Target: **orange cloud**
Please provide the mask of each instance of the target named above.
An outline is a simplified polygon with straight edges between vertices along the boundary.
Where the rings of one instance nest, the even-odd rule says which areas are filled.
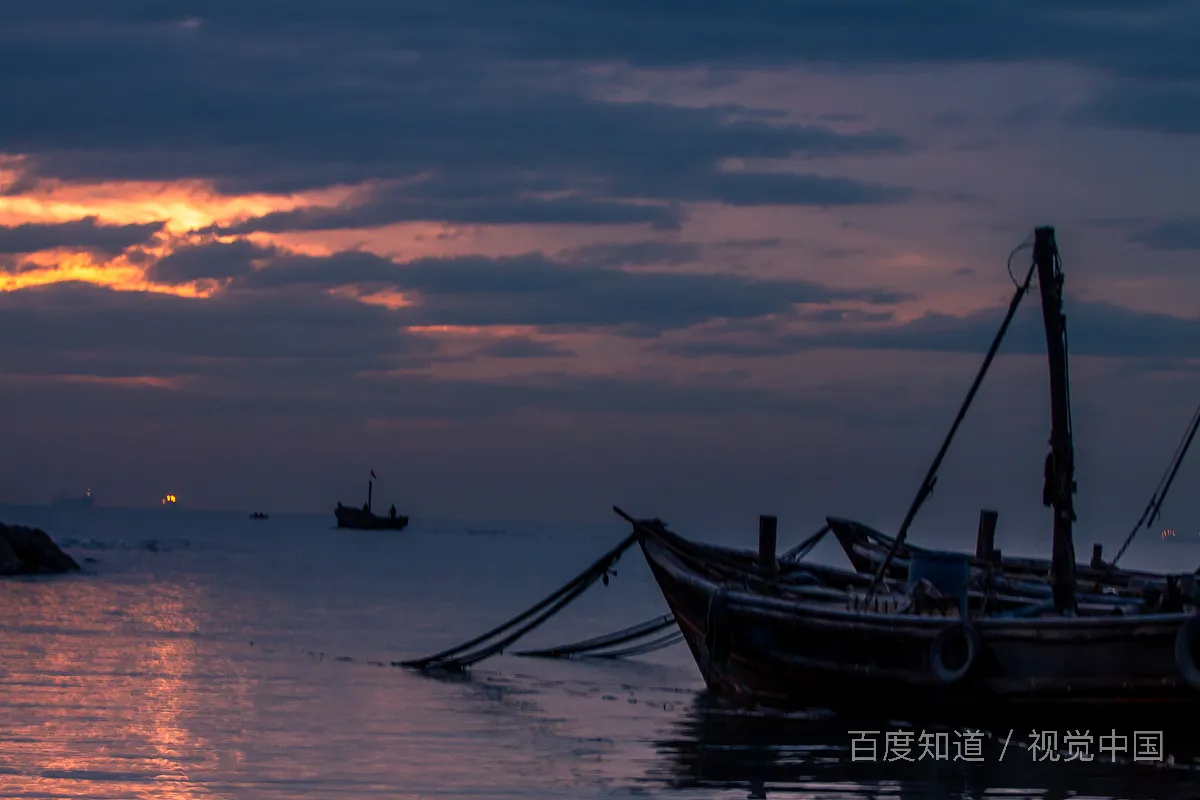
[[[190,297],[207,297],[213,290],[190,285],[178,286],[163,286],[147,281],[144,276],[144,267],[131,263],[125,254],[106,261],[88,253],[54,250],[32,253],[23,260],[21,271],[8,273],[0,271],[0,293],[63,282],[81,281],[121,291],[152,291]]]
[[[205,181],[158,182],[148,181],[125,181],[90,184],[42,181],[20,194],[0,197],[0,225],[16,225],[29,222],[64,222],[92,216],[107,224],[126,224],[165,221],[167,231],[176,235],[215,224],[224,225],[276,211],[288,211],[303,207],[334,205],[351,194],[353,187],[333,187],[316,191],[284,195],[256,194],[232,196],[218,193]],[[13,170],[0,156],[0,185],[13,182]]]
[[[123,388],[141,388],[165,390],[176,390],[181,388],[189,379],[179,376],[164,377],[160,376],[103,376],[80,374],[10,374],[5,376],[5,380],[24,382],[53,382],[102,385]]]

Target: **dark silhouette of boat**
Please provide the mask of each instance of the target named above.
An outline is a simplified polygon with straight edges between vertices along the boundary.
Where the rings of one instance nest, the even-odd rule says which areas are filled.
[[[387,516],[376,515],[372,511],[373,480],[368,480],[368,500],[361,508],[346,506],[339,502],[335,510],[335,516],[338,528],[343,528],[367,530],[403,530],[407,525],[410,519],[405,515],[397,514],[394,503],[390,508]]]
[[[895,539],[862,523],[830,516],[827,521],[832,532],[856,570],[871,576],[886,560]],[[1091,564],[1076,564],[1076,575],[1080,591],[1102,591],[1112,594],[1131,595],[1143,593],[1147,587],[1162,587],[1169,576],[1165,574],[1116,568],[1103,564],[1096,559]],[[999,550],[988,554],[978,554],[974,557],[967,556],[973,575],[981,576],[991,570],[995,579],[1047,587],[1050,581],[1051,563],[1048,559],[999,557]],[[926,554],[938,552],[903,542],[887,566],[886,577],[901,581],[906,581],[914,553]]]
[[[995,707],[1018,703],[1094,705],[1128,703],[1192,712],[1200,706],[1200,611],[1193,577],[1168,576],[1163,591],[1134,605],[1127,598],[1086,596],[1080,592],[1073,538],[1075,479],[1061,266],[1052,227],[1036,230],[1033,264],[941,449],[884,559],[870,575],[779,560],[775,553],[775,517],[760,519],[759,553],[731,551],[688,541],[659,522],[634,522],[638,542],[707,685],[714,694],[758,699],[776,705],[874,703],[889,709],[907,704],[923,707]],[[1050,372],[1051,432],[1042,501],[1053,510],[1053,535],[1049,568],[1049,598],[1026,597],[1017,609],[996,604],[992,585],[972,593],[971,559],[965,554],[910,549],[906,583],[888,581],[888,573],[920,504],[932,491],[937,469],[1036,270],[1038,274]]]
[[[269,517],[266,513],[262,512],[254,512],[250,515],[250,519],[263,520],[269,519]]]

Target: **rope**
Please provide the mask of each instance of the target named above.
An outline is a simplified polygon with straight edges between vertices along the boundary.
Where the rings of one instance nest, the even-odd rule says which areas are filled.
[[[1024,283],[1018,287],[1012,299],[1007,313],[961,406],[959,411],[916,496],[885,559],[880,565],[873,577],[867,595],[868,600],[873,597],[878,584],[907,535],[908,530],[920,507],[932,492],[936,483],[936,473],[984,378],[995,356],[1020,303],[1030,286],[1036,267],[1036,263],[1030,266]]]
[[[452,669],[470,665],[500,652],[526,633],[540,625],[580,595],[611,568],[623,552],[637,541],[636,531],[630,535],[562,587],[532,607],[502,624],[464,643],[423,658],[400,662],[400,666],[418,669],[425,669],[431,667]],[[550,607],[530,623],[496,643],[468,655],[459,655],[487,641],[540,612]]]
[[[607,652],[581,655],[581,658],[613,659],[645,654],[667,648],[684,640],[683,633],[676,631],[662,637],[640,645],[621,650]]]
[[[826,524],[823,528],[795,547],[787,551],[780,557],[780,561],[794,563],[801,561],[808,555],[831,529],[831,525]]]
[[[555,647],[520,652],[515,654],[521,656],[551,658],[568,658],[647,637],[675,624],[675,617],[671,614],[666,614],[655,618],[606,635]]]
[[[1200,426],[1200,407],[1199,405],[1190,422],[1187,430],[1176,450],[1168,467],[1141,516],[1125,540],[1122,546],[1109,566],[1112,570],[1126,551],[1144,522],[1147,530],[1159,516],[1162,504],[1178,470]]]

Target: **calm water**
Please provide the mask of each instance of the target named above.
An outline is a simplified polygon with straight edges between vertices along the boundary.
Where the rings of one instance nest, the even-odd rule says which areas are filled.
[[[1030,730],[1017,726],[1004,762],[998,760],[1004,729],[985,744],[985,764],[933,761],[883,764],[851,760],[850,728],[897,729],[897,721],[726,710],[706,701],[698,674],[684,646],[621,663],[553,662],[505,656],[480,664],[468,678],[437,680],[390,666],[390,662],[452,646],[511,616],[557,587],[626,533],[618,523],[588,531],[532,526],[417,523],[403,534],[335,531],[326,517],[278,516],[261,523],[238,514],[97,510],[83,514],[43,509],[7,509],[3,521],[43,524],[85,566],[88,574],[66,578],[0,581],[0,796],[49,798],[331,798],[858,797],[1096,797],[1195,798],[1200,791],[1193,746],[1169,730],[1164,741],[1176,764],[1035,762],[1026,749]],[[551,645],[607,632],[661,614],[665,608],[638,552],[628,552],[609,588],[598,586],[528,639],[528,645]],[[1196,560],[1200,550],[1145,546],[1131,566]],[[1055,728],[1081,727],[1065,717]]]

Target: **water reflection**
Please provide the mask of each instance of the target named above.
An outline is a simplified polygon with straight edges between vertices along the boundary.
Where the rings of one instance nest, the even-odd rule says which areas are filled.
[[[205,605],[193,586],[168,583],[145,586],[116,586],[80,579],[8,583],[0,590],[1,616],[0,660],[8,667],[0,686],[0,707],[8,710],[0,724],[0,763],[5,764],[0,790],[56,796],[81,796],[98,784],[114,796],[140,796],[151,790],[155,797],[195,800],[213,795],[188,777],[211,763],[236,761],[240,753],[234,735],[215,742],[212,731],[224,728],[214,717],[215,708],[227,719],[245,708],[245,687],[231,668],[203,651],[189,610]],[[218,674],[219,680],[196,679]]]
[[[1067,711],[992,713],[986,719],[930,720],[892,720],[877,717],[836,715],[819,711],[789,713],[730,708],[701,694],[667,737],[655,743],[662,761],[650,773],[677,790],[744,790],[750,798],[804,795],[909,799],[934,797],[975,798],[990,796],[1060,800],[1079,797],[1160,800],[1194,800],[1200,784],[1200,739],[1193,721],[1149,716],[1128,711],[1078,714]],[[887,731],[907,730],[953,733],[971,729],[984,731],[983,763],[953,762],[954,748],[945,759],[883,762]],[[1167,757],[1162,763],[1134,763],[1129,754],[1112,763],[1110,754],[1100,755],[1093,744],[1091,762],[1069,761],[1063,737],[1066,730],[1089,731],[1096,737],[1115,729],[1120,736],[1137,731],[1162,731]],[[852,760],[850,730],[879,731],[876,760]],[[1043,754],[1029,750],[1033,730],[1059,730],[1058,761],[1035,759]],[[910,756],[916,760],[920,750],[914,748]]]

